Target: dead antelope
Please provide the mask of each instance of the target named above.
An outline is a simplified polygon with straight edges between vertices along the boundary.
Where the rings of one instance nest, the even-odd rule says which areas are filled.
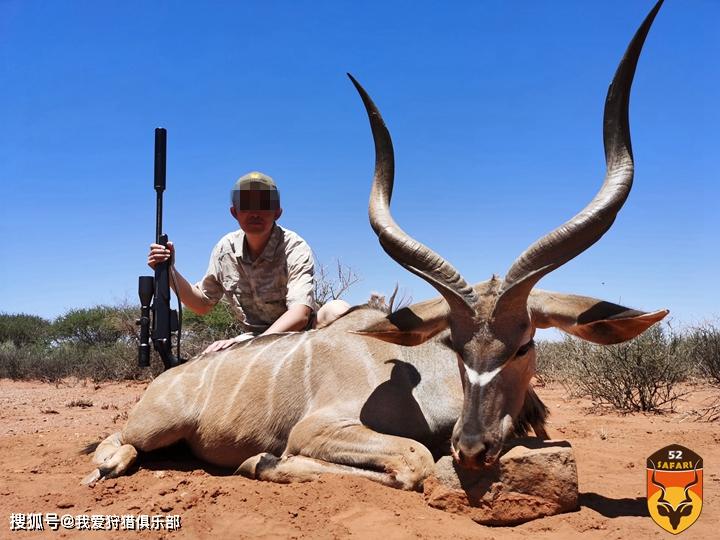
[[[495,462],[507,437],[532,427],[538,436],[545,437],[545,409],[529,387],[535,364],[534,329],[553,327],[596,343],[609,344],[631,339],[664,317],[668,311],[647,313],[591,298],[534,290],[537,280],[587,249],[608,230],[630,191],[633,169],[627,115],[631,83],[642,45],[660,4],[658,3],[635,35],[609,89],[605,110],[604,131],[608,172],[604,184],[590,204],[569,222],[537,241],[516,260],[503,280],[494,278],[471,287],[447,261],[403,232],[394,222],[389,210],[395,162],[390,136],[374,103],[353,78],[369,115],[376,151],[376,163],[369,210],[371,224],[386,252],[402,266],[431,283],[443,297],[412,305],[389,315],[366,307],[356,307],[327,327],[315,331],[264,336],[216,353],[206,354],[158,376],[131,412],[125,428],[99,444],[93,458],[97,468],[84,480],[88,482],[125,473],[140,451],[149,451],[185,440],[197,457],[220,466],[236,467],[241,474],[257,479],[284,482],[312,479],[321,473],[341,473],[365,477],[393,487],[417,490],[434,467],[434,457],[450,452],[463,467],[478,468]]]

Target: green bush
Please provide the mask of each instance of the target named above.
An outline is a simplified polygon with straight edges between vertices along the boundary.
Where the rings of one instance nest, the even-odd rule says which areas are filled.
[[[242,332],[240,326],[228,304],[224,302],[218,302],[210,312],[204,315],[198,315],[187,309],[183,310],[183,329],[192,332],[205,332],[222,337],[216,339],[222,339],[236,336]]]
[[[128,330],[124,324],[122,308],[116,308],[108,306],[96,306],[89,308],[72,309],[59,317],[53,322],[51,331],[53,339],[61,343],[66,342],[89,345],[107,345],[114,344],[127,335]]]
[[[48,330],[50,327],[50,322],[42,317],[26,314],[10,314],[0,313],[0,343],[11,342],[17,347],[21,347],[44,342],[47,338]]]
[[[198,315],[187,309],[183,310],[181,353],[184,358],[189,358],[201,352],[211,343],[215,341],[232,338],[243,332],[228,303],[220,302],[208,313],[204,315]]]

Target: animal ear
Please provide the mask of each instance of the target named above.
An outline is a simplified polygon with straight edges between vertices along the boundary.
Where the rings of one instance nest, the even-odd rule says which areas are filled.
[[[368,336],[392,343],[408,346],[418,345],[426,341],[445,329],[449,327],[449,316],[450,312],[448,304],[442,297],[415,304],[392,313],[380,321],[362,329],[352,332],[354,333]]]
[[[528,306],[534,326],[538,328],[547,328],[554,327],[573,335],[594,343],[605,345],[621,343],[639,335],[668,314],[669,310],[661,310],[653,312],[643,312],[594,298],[543,291],[533,289],[528,299]]]

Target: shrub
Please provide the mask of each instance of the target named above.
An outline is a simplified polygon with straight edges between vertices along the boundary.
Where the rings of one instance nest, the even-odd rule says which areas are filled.
[[[26,314],[10,314],[0,313],[0,343],[11,342],[17,347],[21,347],[33,344],[42,343],[47,337],[47,332],[50,326],[50,322],[42,317]]]
[[[183,312],[183,330],[190,332],[206,332],[218,336],[223,336],[216,339],[222,339],[226,336],[233,337],[241,333],[240,327],[229,305],[224,302],[218,302],[210,312],[204,315],[198,315],[186,308]]]
[[[52,338],[60,342],[70,342],[78,344],[93,345],[103,344],[108,345],[118,342],[123,336],[127,335],[127,330],[122,323],[123,318],[116,308],[108,306],[96,306],[89,308],[72,309],[59,317],[52,323]]]
[[[33,378],[28,376],[28,366],[32,365],[34,359],[39,358],[44,354],[45,348],[37,345],[26,345],[18,348],[12,341],[6,341],[0,344],[0,378],[20,379]]]
[[[0,377],[16,379],[55,381],[67,377],[88,378],[94,381],[119,380],[145,378],[149,376],[147,372],[137,367],[137,350],[135,346],[122,343],[107,345],[88,345],[69,342],[50,347],[31,346],[18,348],[9,342],[0,344]],[[151,374],[156,374],[163,370],[157,363],[152,366]]]
[[[567,382],[574,372],[575,368],[574,364],[575,362],[572,338],[566,335],[564,341],[559,342],[549,341],[538,341],[536,345],[537,356],[536,357],[537,371],[543,381],[550,382],[559,382],[567,385]]]
[[[720,384],[720,329],[711,324],[706,324],[702,326],[694,328],[688,333],[685,344],[686,354],[703,376],[710,378],[716,384]]]
[[[223,301],[214,306],[210,312],[204,315],[198,315],[189,310],[184,310],[183,314],[181,342],[181,353],[184,358],[189,358],[201,352],[212,342],[224,339],[229,339],[242,333],[242,330],[229,305]]]
[[[657,412],[673,409],[675,401],[679,397],[674,388],[680,382],[685,380],[690,370],[688,362],[679,355],[681,340],[670,331],[664,331],[662,326],[654,326],[636,338],[625,343],[609,346],[600,346],[568,337],[562,343],[544,344],[539,353],[545,357],[538,362],[541,375],[564,382],[576,395],[590,398],[594,404],[610,406],[622,411],[650,411]]]

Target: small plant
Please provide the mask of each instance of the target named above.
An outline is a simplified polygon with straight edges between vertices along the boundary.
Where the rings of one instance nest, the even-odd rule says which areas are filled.
[[[84,408],[88,408],[93,407],[93,402],[89,400],[85,399],[79,399],[71,401],[65,405],[69,408],[75,407]]]
[[[113,425],[114,424],[118,422],[122,422],[127,420],[129,416],[127,411],[123,411],[122,413],[119,413],[113,416],[112,421]]]
[[[342,264],[339,258],[336,262],[336,266],[334,274],[330,272],[326,266],[322,264],[318,266],[315,274],[314,291],[315,301],[319,307],[332,300],[340,299],[354,284],[360,281],[360,277],[351,267]]]

